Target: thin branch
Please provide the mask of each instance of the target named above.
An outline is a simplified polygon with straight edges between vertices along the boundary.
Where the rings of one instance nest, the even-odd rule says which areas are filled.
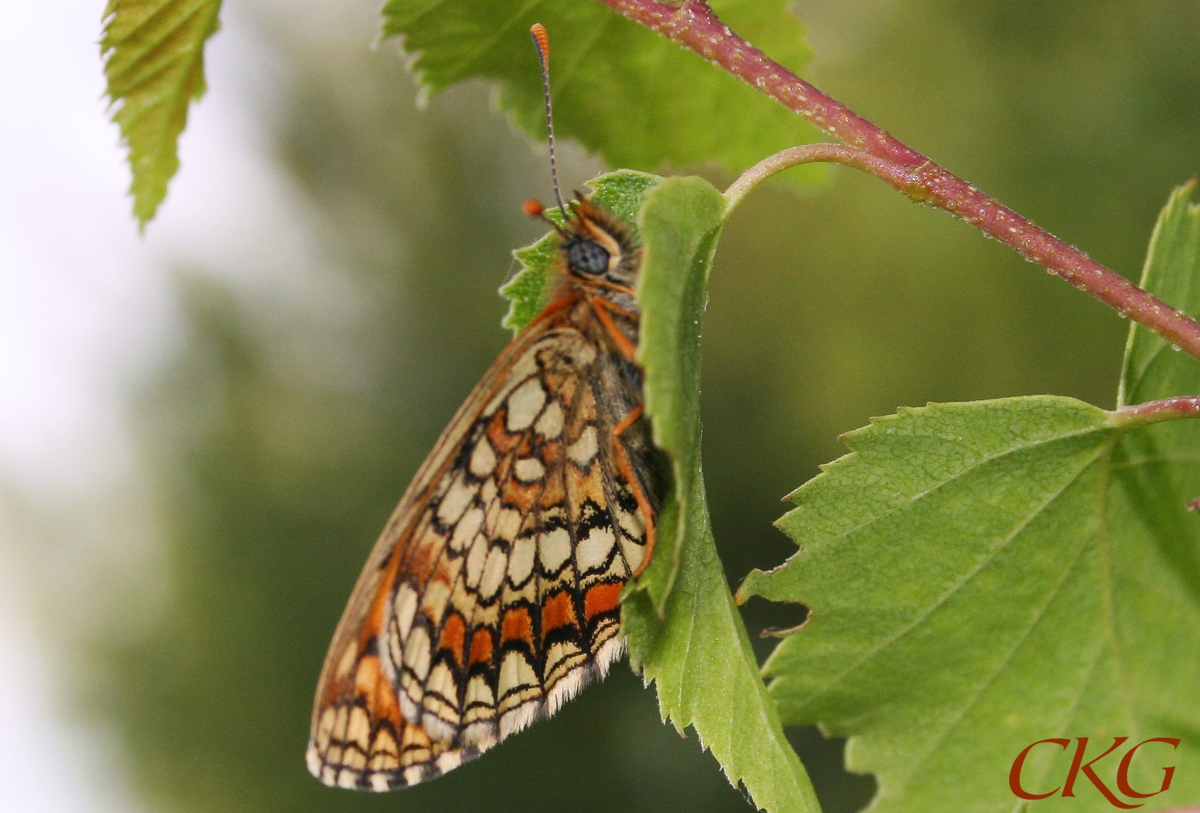
[[[1123,426],[1138,425],[1176,419],[1200,417],[1200,396],[1180,396],[1124,407],[1111,413],[1118,424]]]
[[[696,53],[780,102],[818,127],[876,159],[881,163],[863,162],[855,166],[877,175],[912,199],[948,211],[1035,262],[1200,360],[1200,323],[1143,290],[979,190],[810,85],[726,27],[702,0],[686,0],[678,7],[651,0],[599,0],[615,11]],[[910,174],[879,172],[889,167],[907,169]]]
[[[726,190],[727,212],[733,210],[754,188],[783,170],[803,164],[816,162],[835,163],[858,168],[884,179],[890,184],[898,188],[919,183],[918,175],[910,169],[894,162],[874,156],[858,148],[829,143],[815,143],[789,148],[766,158],[746,171]]]

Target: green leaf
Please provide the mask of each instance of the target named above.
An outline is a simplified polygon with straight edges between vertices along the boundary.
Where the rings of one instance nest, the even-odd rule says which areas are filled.
[[[770,811],[819,811],[819,806],[804,768],[787,742],[777,712],[764,687],[747,634],[735,606],[715,548],[706,506],[700,457],[699,400],[699,339],[709,267],[725,212],[725,197],[699,178],[669,178],[650,190],[639,223],[646,248],[638,296],[643,313],[638,355],[646,371],[646,403],[657,441],[673,459],[675,492],[664,507],[658,528],[658,546],[650,567],[623,602],[622,619],[633,666],[657,684],[661,713],[681,730],[689,724],[722,765],[731,782],[743,785],[757,806]]]
[[[1183,738],[1177,769],[1178,781],[1169,794],[1170,806],[1200,805],[1200,515],[1186,511],[1186,503],[1200,495],[1200,420],[1180,420],[1153,424],[1128,434],[1114,450],[1107,517],[1112,540],[1113,602],[1121,610],[1115,617],[1124,657],[1122,677],[1128,690],[1130,713],[1140,722],[1139,728]],[[1194,181],[1175,191],[1156,225],[1141,286],[1188,314],[1200,314],[1200,208],[1190,204]],[[1139,403],[1171,397],[1200,394],[1200,361],[1168,347],[1156,334],[1133,324],[1121,384],[1121,402]]]
[[[186,124],[190,101],[200,98],[205,90],[203,52],[205,42],[217,29],[220,0],[109,0],[104,16],[104,33],[101,43],[107,81],[107,95],[117,108],[113,116],[128,147],[133,178],[129,192],[134,196],[134,213],[142,227],[153,217],[166,192],[168,182],[178,168],[177,141]]]
[[[1197,184],[1193,181],[1175,190],[1156,224],[1140,286],[1158,296],[1168,303],[1192,315],[1200,314],[1200,212],[1189,202]],[[1200,370],[1195,359],[1174,349],[1156,334],[1131,322],[1120,387],[1119,405],[1134,404],[1174,396],[1200,393]],[[1179,424],[1179,429],[1191,424]]]
[[[786,637],[765,665],[786,723],[820,722],[830,733],[849,737],[847,763],[851,770],[876,773],[880,786],[872,811],[1011,811],[1019,805],[1008,785],[1009,768],[1022,748],[1047,737],[1092,737],[1088,759],[1099,756],[1117,736],[1182,738],[1178,752],[1162,745],[1134,761],[1130,784],[1145,791],[1160,787],[1163,765],[1178,766],[1170,792],[1146,801],[1145,811],[1200,803],[1200,517],[1186,513],[1185,503],[1200,493],[1200,423],[1186,419],[1154,424],[1065,398],[1042,396],[904,410],[847,435],[848,454],[790,496],[797,506],[778,523],[804,550],[772,573],[752,572],[738,594],[807,604],[812,612],[808,625]],[[1174,304],[1197,310],[1193,281],[1200,272],[1200,217],[1179,192],[1159,222],[1145,281]],[[1157,340],[1137,329],[1130,341],[1124,390],[1133,399],[1200,392],[1200,364],[1179,354],[1154,350]],[[1025,788],[1043,793],[1063,783],[1074,753],[1050,745],[1033,752],[1021,777]],[[1074,798],[1040,801],[1038,809],[1112,810],[1101,792],[1081,774]],[[1111,790],[1120,753],[1095,767]]]
[[[551,68],[556,130],[602,155],[610,165],[653,171],[667,164],[687,167],[714,160],[732,172],[740,172],[771,153],[816,139],[818,131],[771,99],[700,58],[619,15],[597,1],[559,0],[531,4],[512,0],[464,0],[450,4],[428,0],[390,0],[384,7],[383,37],[402,35],[425,95],[435,93],[468,78],[479,77],[500,83],[499,105],[519,127],[539,140],[546,136],[541,75],[528,32],[534,22],[544,23],[552,39]],[[711,5],[726,23],[781,63],[799,73],[810,58],[801,23],[787,9],[786,0],[715,0]],[[798,174],[811,180],[823,176],[823,170],[812,165]]]
[[[647,241],[638,288],[638,302],[643,311],[640,328],[639,361],[646,373],[645,402],[656,443],[670,454],[673,465],[674,494],[679,515],[687,519],[671,533],[669,528],[658,533],[655,556],[635,587],[647,593],[659,618],[664,617],[666,604],[678,573],[681,553],[688,539],[707,534],[707,516],[693,516],[693,500],[703,502],[700,451],[699,381],[700,377],[700,323],[705,306],[708,275],[726,210],[726,199],[700,178],[674,178],[650,196],[640,215],[639,226]]]
[[[656,441],[672,457],[674,490],[660,510],[655,554],[647,570],[623,598],[622,620],[634,668],[657,684],[661,713],[681,730],[690,725],[722,765],[731,782],[743,785],[758,806],[770,811],[820,811],[806,773],[784,736],[778,713],[769,696],[716,553],[706,507],[700,458],[699,399],[699,338],[709,267],[726,210],[726,198],[701,178],[661,178],[622,170],[593,180],[593,199],[632,226],[645,248],[637,298],[642,309],[639,356],[646,373],[645,398]],[[556,272],[551,235],[516,254],[527,265],[503,291],[514,300],[506,324],[519,330],[545,303],[545,291]]]

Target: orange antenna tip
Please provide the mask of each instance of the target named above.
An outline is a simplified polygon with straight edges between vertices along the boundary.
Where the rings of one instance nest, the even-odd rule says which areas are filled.
[[[535,199],[529,199],[524,202],[522,206],[524,213],[531,217],[542,217],[544,210],[544,208],[541,202]]]
[[[569,219],[566,209],[564,205],[558,183],[555,150],[548,57],[549,51],[549,39],[547,31],[542,24],[536,23],[529,29],[538,55],[541,70],[547,126],[547,140],[549,151],[551,174],[556,201],[565,221]]]
[[[549,40],[548,33],[541,23],[536,23],[531,26],[530,32],[540,53],[542,60],[548,63],[549,53]]]

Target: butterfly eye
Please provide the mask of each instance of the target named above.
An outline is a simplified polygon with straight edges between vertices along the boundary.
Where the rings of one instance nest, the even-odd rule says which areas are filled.
[[[603,273],[607,270],[610,258],[610,253],[595,241],[584,239],[578,239],[570,242],[567,248],[567,264],[572,269],[586,274],[595,275]]]

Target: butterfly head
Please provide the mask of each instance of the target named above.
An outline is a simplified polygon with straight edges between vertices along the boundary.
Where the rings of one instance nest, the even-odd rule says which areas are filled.
[[[570,215],[567,221],[559,230],[562,237],[561,249],[567,272],[573,280],[584,285],[605,288],[616,286],[626,289],[634,289],[639,268],[640,250],[627,227],[616,218],[577,193],[578,198],[569,205]]]

